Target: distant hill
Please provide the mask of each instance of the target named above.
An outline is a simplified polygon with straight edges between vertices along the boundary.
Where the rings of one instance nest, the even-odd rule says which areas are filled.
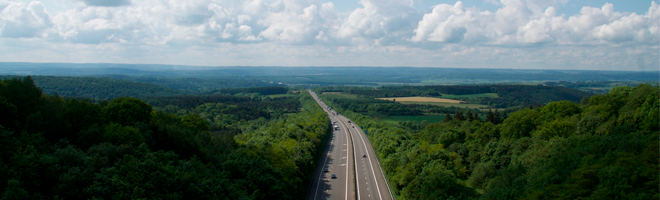
[[[169,88],[162,86],[152,84],[104,78],[82,77],[41,76],[32,76],[36,86],[42,89],[43,93],[50,95],[58,94],[59,96],[70,97],[78,97],[105,100],[121,97],[140,97],[165,96],[186,95],[184,91]],[[0,79],[15,78],[23,76],[0,76]]]
[[[177,89],[194,90],[203,90],[228,87],[257,87],[266,86],[265,82],[282,83],[288,85],[393,85],[411,84],[420,85],[434,85],[457,84],[535,82],[560,81],[659,81],[658,71],[614,71],[592,70],[557,70],[535,69],[495,69],[461,68],[411,67],[364,67],[360,66],[342,67],[292,67],[270,66],[197,66],[142,64],[86,63],[81,64],[71,63],[34,63],[0,62],[0,74],[15,75],[72,76],[106,76],[110,78],[152,83]],[[196,81],[187,83],[178,79],[169,79],[162,82],[163,78],[196,78]],[[140,77],[152,77],[152,79],[144,79]]]
[[[231,76],[203,77],[162,77],[140,76],[116,75],[96,75],[92,77],[100,77],[121,80],[139,82],[153,84],[163,86],[174,89],[183,90],[189,93],[203,93],[221,88],[236,88],[259,87],[273,86],[278,84],[269,83],[259,80],[255,80],[254,78],[250,78]]]

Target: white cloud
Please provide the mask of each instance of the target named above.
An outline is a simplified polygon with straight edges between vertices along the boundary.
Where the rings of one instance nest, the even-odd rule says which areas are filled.
[[[384,0],[380,1],[368,0],[361,0],[360,3],[365,7],[354,10],[344,21],[337,33],[337,37],[342,38],[349,39],[353,41],[368,41],[390,37],[399,39],[405,36],[409,36],[413,27],[413,24],[418,20],[419,12],[413,8],[410,1],[392,0]]]
[[[42,42],[44,46],[51,45],[54,51],[83,51],[92,57],[116,51],[129,52],[144,52],[143,58],[157,58],[147,53],[173,53],[170,55],[212,55],[199,52],[205,50],[224,52],[228,49],[238,49],[232,55],[236,57],[251,57],[241,54],[278,56],[266,52],[287,53],[288,57],[302,56],[299,64],[312,63],[323,65],[395,65],[431,66],[439,61],[460,63],[460,58],[474,63],[504,63],[503,59],[536,65],[558,66],[566,63],[590,65],[618,63],[614,66],[630,64],[624,58],[631,55],[611,54],[624,48],[632,48],[632,54],[644,54],[651,64],[658,63],[658,44],[660,40],[660,7],[654,0],[646,13],[618,13],[614,4],[606,4],[599,8],[583,7],[580,13],[572,16],[556,13],[567,5],[568,0],[488,0],[501,8],[492,12],[473,7],[466,7],[459,1],[452,5],[440,3],[425,11],[415,9],[411,0],[360,0],[362,6],[345,15],[337,14],[334,3],[317,0],[142,0],[138,1],[76,0],[77,4],[65,12],[49,13],[45,5],[38,1],[0,0],[0,40],[13,44]],[[269,59],[275,62],[293,63],[285,59]],[[60,53],[51,56],[60,55],[63,63],[70,58]],[[0,51],[18,47],[0,46]],[[581,51],[571,50],[577,46],[583,46]],[[575,62],[581,58],[572,55],[583,55],[582,61]],[[304,59],[316,59],[324,62],[315,62]],[[358,59],[372,59],[369,63]],[[204,60],[199,64],[213,64]],[[166,59],[153,59],[158,63]],[[124,55],[117,52],[117,59]]]
[[[479,42],[490,45],[518,45],[551,43],[562,44],[587,44],[591,45],[604,44],[618,44],[631,42],[645,44],[653,44],[658,42],[658,34],[651,33],[660,29],[658,25],[658,4],[653,2],[647,14],[641,15],[634,13],[626,14],[619,12],[615,12],[612,4],[608,3],[601,8],[583,7],[579,15],[567,17],[556,15],[557,11],[554,7],[550,6],[543,11],[538,11],[539,4],[530,1],[512,0],[502,0],[503,7],[494,13],[463,7],[460,1],[453,6],[445,4],[436,5],[431,13],[427,13],[419,23],[411,40],[417,42],[425,41],[451,43],[466,40],[466,43]]]
[[[278,41],[291,43],[295,44],[308,43],[314,42],[317,36],[321,33],[325,31],[331,30],[333,24],[337,23],[337,17],[333,12],[333,7],[332,3],[325,3],[319,7],[315,5],[310,5],[303,9],[301,13],[297,13],[297,6],[285,12],[269,13],[267,17],[261,20],[259,24],[263,25],[266,29],[262,31],[259,35],[273,41]]]
[[[35,1],[31,2],[27,5],[20,1],[12,1],[0,0],[0,8],[2,8],[0,15],[0,36],[5,37],[30,38],[47,36],[47,30],[51,25],[50,15],[46,12],[46,8],[41,2]]]
[[[109,7],[113,7],[129,5],[131,4],[130,0],[79,0],[81,1],[87,5],[90,6],[96,6]]]

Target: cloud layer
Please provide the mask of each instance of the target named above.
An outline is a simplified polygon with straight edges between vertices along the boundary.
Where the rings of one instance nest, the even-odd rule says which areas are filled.
[[[3,61],[21,61],[20,57],[37,52],[31,45],[51,46],[44,51],[53,57],[42,61],[78,62],[67,53],[85,53],[89,55],[88,62],[103,62],[111,55],[120,60],[114,62],[149,62],[173,64],[226,65],[232,63],[244,65],[377,65],[473,67],[491,63],[495,66],[512,66],[506,63],[516,62],[519,68],[527,68],[526,64],[543,68],[567,68],[571,65],[583,65],[590,69],[613,69],[636,70],[632,66],[639,65],[640,54],[645,67],[658,65],[658,44],[660,40],[660,7],[655,1],[651,2],[646,13],[631,13],[617,12],[613,4],[608,3],[599,8],[583,7],[579,14],[571,16],[559,15],[556,9],[566,4],[569,0],[510,0],[492,1],[501,8],[492,12],[473,7],[466,7],[459,1],[452,5],[440,4],[423,11],[415,9],[411,0],[360,0],[362,6],[343,18],[335,11],[333,3],[316,0],[201,0],[182,1],[162,0],[129,1],[85,0],[65,12],[49,13],[43,3],[36,1],[27,3],[17,0],[0,0],[0,52],[11,52],[14,57],[0,56]],[[157,58],[168,54],[177,55],[174,60],[166,61]],[[393,55],[404,62],[384,62],[389,55]],[[455,61],[456,56],[472,56],[472,61]],[[581,58],[574,55],[577,51],[596,52],[601,54],[584,54]],[[636,57],[628,63],[618,63],[627,56]],[[605,62],[591,63],[586,61],[603,57]],[[605,55],[623,53],[615,60]],[[60,52],[64,46],[74,47],[66,52]],[[264,61],[256,62],[248,58],[260,58]],[[541,56],[536,59],[527,59],[531,55]],[[214,55],[219,52],[227,52],[222,56]],[[137,52],[127,57],[125,52]],[[504,62],[505,57],[513,59]]]

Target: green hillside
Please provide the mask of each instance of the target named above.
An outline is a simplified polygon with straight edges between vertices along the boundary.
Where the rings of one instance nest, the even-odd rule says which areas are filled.
[[[162,96],[184,95],[186,93],[182,91],[152,84],[104,78],[80,77],[43,76],[34,76],[32,78],[36,86],[40,88],[44,94],[52,95],[56,95],[67,97],[79,97],[106,100],[121,97],[139,97]],[[0,79],[12,78],[15,76],[2,76]]]

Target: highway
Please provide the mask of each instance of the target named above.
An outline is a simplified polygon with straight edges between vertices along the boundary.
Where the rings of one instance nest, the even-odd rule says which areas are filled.
[[[332,137],[337,142],[341,142],[341,146],[346,147],[341,154],[332,151],[334,143],[328,146],[324,155],[331,155],[329,160],[338,156],[346,157],[346,165],[349,166],[340,169],[349,170],[343,174],[348,174],[345,180],[347,182],[335,181],[324,182],[320,180],[318,184],[312,183],[307,199],[352,199],[365,200],[369,199],[386,200],[393,199],[391,195],[391,191],[387,183],[380,165],[372,146],[370,142],[360,127],[351,120],[341,115],[335,115],[335,111],[331,109],[320,100],[315,93],[308,90],[312,96],[323,109],[327,112],[330,119],[340,127],[340,131],[333,131]],[[338,191],[327,192],[328,196],[324,196],[316,192],[313,196],[311,191],[323,191],[324,188],[335,188],[337,187],[346,187],[342,190],[345,196],[342,198],[336,195]],[[331,165],[324,162],[322,157],[314,178],[322,177],[324,174],[318,172],[322,172],[324,167]],[[334,173],[331,170],[330,174]]]
[[[348,128],[345,124],[340,122],[329,110],[325,104],[321,101],[318,98],[314,93],[310,92],[319,105],[325,110],[332,123],[337,121],[337,126],[339,126],[339,130],[333,130],[331,134],[323,154],[316,169],[307,198],[311,200],[326,199],[341,199],[346,200],[351,199],[355,199],[354,168],[354,154],[351,142],[348,133]],[[337,175],[334,179],[330,176],[333,174]],[[324,172],[327,166],[329,172]]]

